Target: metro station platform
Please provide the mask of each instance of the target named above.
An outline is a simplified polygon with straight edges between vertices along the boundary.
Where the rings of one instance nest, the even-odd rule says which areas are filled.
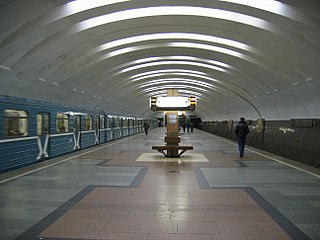
[[[194,149],[183,154],[181,158],[165,159],[162,154],[151,149],[152,145],[163,144],[165,128],[151,129],[148,136],[140,134],[47,161],[8,173],[0,174],[0,197],[1,208],[0,221],[0,240],[31,240],[35,239],[58,240],[100,240],[104,239],[123,240],[245,240],[287,240],[320,239],[320,178],[319,169],[303,166],[292,161],[247,147],[244,158],[239,159],[237,147],[235,143],[198,130],[193,133],[186,133],[181,136],[183,143],[193,145]]]

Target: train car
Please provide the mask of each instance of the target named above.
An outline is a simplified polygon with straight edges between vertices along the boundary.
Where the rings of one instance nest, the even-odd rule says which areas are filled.
[[[136,131],[131,131],[129,125],[134,123],[129,121],[130,118],[122,116],[109,115],[102,111],[93,111],[82,108],[62,105],[41,101],[5,96],[0,96],[0,172],[6,171],[55,157],[85,148],[100,144],[132,134],[141,132],[142,128],[136,128]]]

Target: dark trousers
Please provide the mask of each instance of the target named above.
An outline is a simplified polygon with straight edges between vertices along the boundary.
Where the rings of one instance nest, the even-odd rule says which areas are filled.
[[[239,149],[239,153],[240,157],[243,157],[244,153],[245,145],[245,138],[237,138],[238,145]]]

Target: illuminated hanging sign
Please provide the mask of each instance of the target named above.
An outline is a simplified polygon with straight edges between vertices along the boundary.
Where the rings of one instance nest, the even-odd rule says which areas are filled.
[[[190,96],[189,99],[190,107],[190,111],[194,111],[196,107],[196,97],[192,96]]]
[[[150,107],[152,111],[194,111],[196,107],[196,98],[194,97],[151,97],[150,100]]]
[[[188,97],[158,97],[156,103],[157,106],[161,108],[170,108],[175,107],[179,108],[184,107],[188,107],[189,105],[189,101]]]

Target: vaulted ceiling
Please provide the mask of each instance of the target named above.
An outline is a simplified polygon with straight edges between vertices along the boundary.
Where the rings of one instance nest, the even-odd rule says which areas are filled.
[[[195,114],[205,120],[237,119],[241,116],[253,119],[259,118],[274,119],[307,118],[320,117],[320,0],[261,0],[79,0],[75,1],[57,0],[0,0],[0,94],[36,99],[42,99],[65,104],[82,106],[104,110],[111,113],[120,113],[132,116],[147,117],[155,116],[149,107],[149,96],[165,96],[167,89],[177,88],[181,96],[196,96],[198,100],[198,107]]]

